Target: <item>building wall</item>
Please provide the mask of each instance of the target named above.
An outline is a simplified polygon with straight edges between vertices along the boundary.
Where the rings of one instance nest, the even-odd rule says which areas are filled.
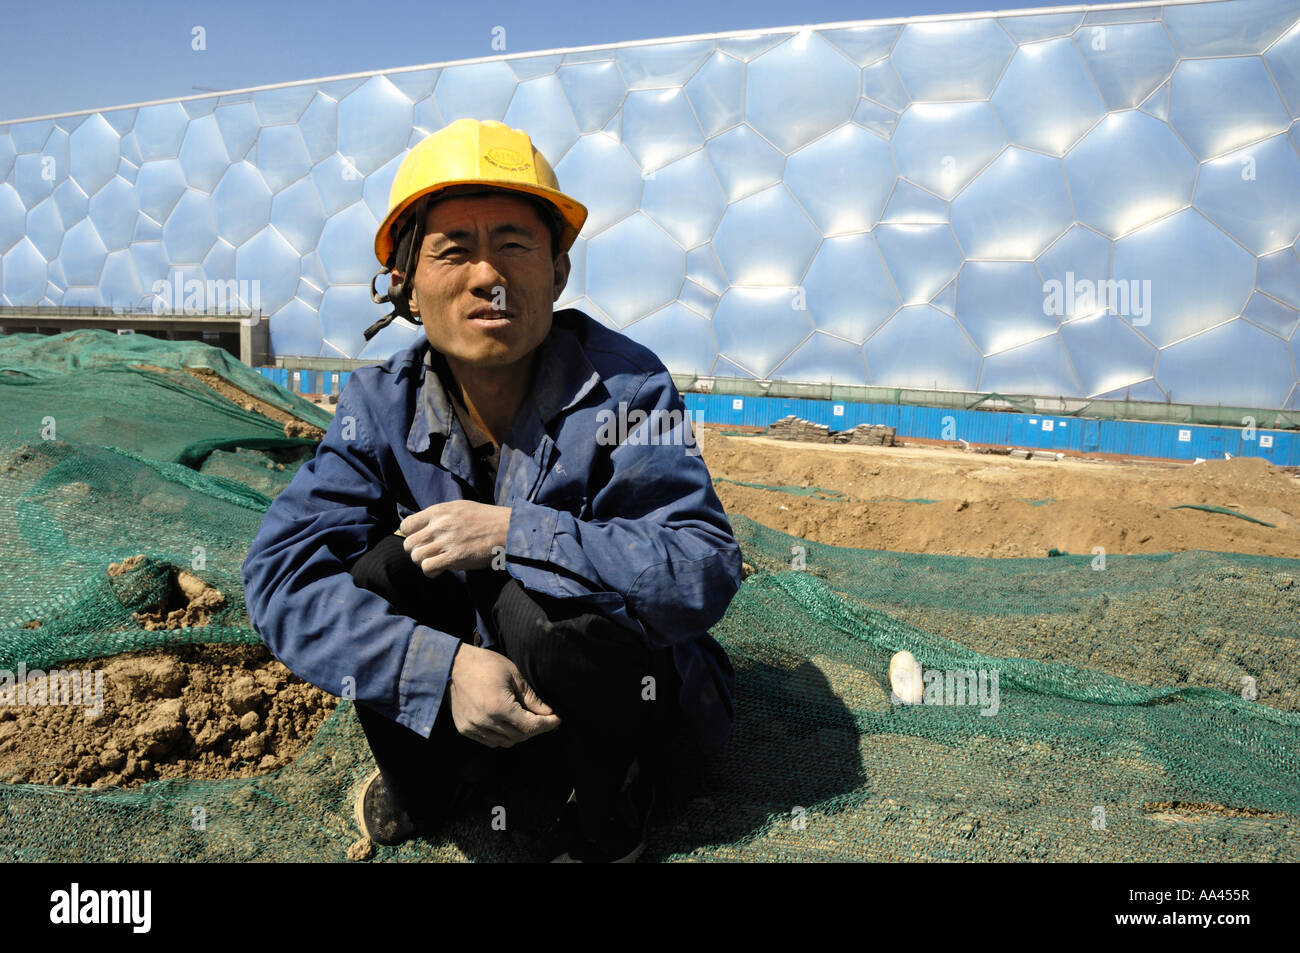
[[[159,288],[168,310],[238,292],[269,314],[272,350],[279,355],[380,358],[422,333],[398,321],[365,346],[361,331],[385,312],[369,299],[373,237],[398,163],[411,144],[458,117],[496,118],[527,131],[556,168],[562,187],[590,207],[564,299],[655,349],[674,372],[722,376],[1300,409],[1300,122],[1300,5],[1293,0],[1233,0],[852,24],[711,36],[401,70],[0,125],[0,304],[150,307]]]

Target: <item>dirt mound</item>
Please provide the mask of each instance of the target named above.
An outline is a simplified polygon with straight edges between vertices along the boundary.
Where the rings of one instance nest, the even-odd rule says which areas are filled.
[[[219,374],[207,368],[186,366],[184,370],[222,396],[232,401],[245,410],[259,414],[284,425],[285,437],[302,437],[319,440],[324,437],[324,431],[320,428],[296,417],[290,413],[252,395],[232,384]]]
[[[198,645],[167,652],[134,653],[95,661],[71,663],[57,673],[32,672],[21,686],[13,686],[15,704],[0,705],[0,782],[134,787],[159,778],[240,778],[267,773],[292,762],[301,752],[336,704],[336,698],[296,678],[261,646]],[[68,691],[68,676],[77,675],[78,696]]]

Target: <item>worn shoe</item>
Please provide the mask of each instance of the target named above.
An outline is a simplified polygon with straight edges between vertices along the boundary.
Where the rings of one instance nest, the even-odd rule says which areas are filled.
[[[601,825],[601,832],[597,839],[591,841],[582,832],[576,790],[570,795],[562,828],[568,838],[568,849],[553,858],[556,863],[584,862],[593,863],[631,863],[636,861],[644,851],[649,823],[655,800],[655,788],[650,779],[642,775],[639,764],[634,762],[630,768],[624,786],[614,798],[610,814]]]
[[[413,838],[417,833],[417,826],[403,809],[396,803],[379,770],[375,770],[360,786],[354,802],[355,819],[362,834],[376,844],[386,846],[395,846]]]

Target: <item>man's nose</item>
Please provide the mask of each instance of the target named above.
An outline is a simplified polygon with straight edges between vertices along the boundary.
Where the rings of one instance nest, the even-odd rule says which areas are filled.
[[[471,273],[470,283],[473,290],[494,294],[498,287],[502,288],[506,287],[506,280],[493,255],[485,252],[479,255],[470,263]]]

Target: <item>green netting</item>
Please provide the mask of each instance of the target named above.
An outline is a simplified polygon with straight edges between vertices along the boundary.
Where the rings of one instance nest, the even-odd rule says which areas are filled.
[[[657,813],[648,856],[660,859],[731,860],[909,859],[1294,860],[1300,857],[1300,561],[1209,552],[1134,556],[983,559],[836,548],[789,536],[734,514],[733,525],[752,571],[715,633],[738,667],[738,720],[731,746],[701,775],[680,775]],[[140,426],[115,415],[86,440],[0,438],[0,668],[42,666],[176,643],[255,643],[239,586],[239,567],[269,501],[293,466],[237,444],[190,467],[176,462],[176,447],[226,442],[245,425],[239,415],[204,416],[208,398],[160,387]],[[373,767],[351,703],[341,702],[297,761],[273,773],[242,781],[159,781],[131,790],[0,784],[0,860],[341,860],[355,837],[350,792]],[[182,565],[226,593],[227,603],[208,627],[148,633],[130,619],[133,611],[160,599]],[[893,705],[888,678],[890,657],[901,648],[912,652],[928,672],[972,672],[990,692],[976,704]],[[379,851],[380,860],[511,858],[515,847],[481,815],[453,820],[444,839]],[[154,412],[195,419],[187,443],[163,427],[156,457],[143,444]],[[68,389],[51,391],[49,414],[75,417],[79,397]],[[109,578],[107,564],[145,553],[147,571]],[[196,830],[193,809],[202,808],[207,823]]]
[[[1275,528],[1275,524],[1269,523],[1247,515],[1227,507],[1205,504],[1183,504],[1169,507],[1172,509],[1194,509],[1203,511],[1228,515],[1271,528]]]

